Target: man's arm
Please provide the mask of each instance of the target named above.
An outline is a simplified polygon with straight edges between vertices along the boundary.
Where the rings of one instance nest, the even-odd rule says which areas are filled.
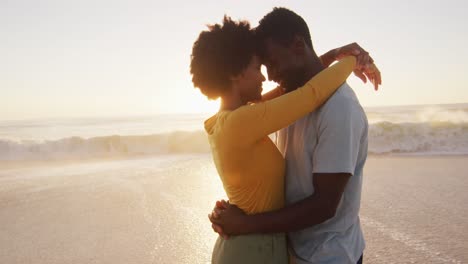
[[[221,226],[223,233],[231,235],[237,235],[253,233],[266,233],[289,232],[302,229],[322,223],[334,216],[344,190],[351,174],[347,173],[315,173],[313,182],[315,191],[314,194],[290,206],[276,211],[252,215],[246,215],[238,208],[233,205],[227,205],[226,209],[215,213],[219,214],[218,218],[210,217],[210,220],[215,224]]]
[[[315,189],[314,194],[296,203],[281,210],[275,212],[253,215],[247,223],[247,233],[265,233],[290,232],[299,230],[319,224],[335,216],[336,211],[347,183],[351,175],[347,173],[315,173],[313,184]]]
[[[362,138],[367,121],[357,106],[344,97],[338,97],[332,106],[324,109],[318,129],[318,142],[313,155],[313,178],[314,194],[296,203],[277,211],[247,216],[239,209],[233,205],[228,205],[226,210],[217,210],[211,215],[210,220],[221,229],[221,235],[225,234],[232,235],[252,233],[287,232],[294,231],[319,224],[333,217],[343,194],[347,183],[354,172]]]

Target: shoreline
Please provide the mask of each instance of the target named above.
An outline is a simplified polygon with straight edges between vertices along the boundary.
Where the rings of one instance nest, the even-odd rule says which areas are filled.
[[[106,162],[129,161],[146,160],[150,159],[159,158],[178,158],[176,157],[184,158],[192,156],[203,155],[210,153],[187,153],[185,154],[172,154],[150,155],[117,155],[110,157],[109,156],[103,157],[95,157],[83,159],[73,159],[39,160],[22,160],[4,161],[0,161],[0,171],[3,170],[40,167],[49,166],[58,166],[78,164],[86,164]]]
[[[116,155],[111,157],[107,156],[82,159],[65,159],[43,160],[0,160],[0,170],[4,170],[25,168],[49,166],[57,166],[78,164],[93,163],[108,162],[121,161],[144,160],[156,158],[163,158],[172,157],[170,158],[210,155],[210,153],[186,153],[182,154],[177,154],[146,155]],[[459,159],[468,158],[468,154],[435,154],[431,155],[409,154],[368,154],[367,161],[374,159],[447,159]]]

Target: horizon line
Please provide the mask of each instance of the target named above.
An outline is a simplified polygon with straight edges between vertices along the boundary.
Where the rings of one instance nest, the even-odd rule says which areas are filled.
[[[175,112],[164,111],[157,113],[138,114],[118,115],[99,115],[91,116],[87,115],[79,116],[60,116],[38,117],[30,117],[14,119],[0,119],[0,122],[7,122],[30,121],[37,121],[47,119],[47,120],[58,119],[94,119],[117,118],[137,118],[154,116],[171,115],[207,115],[216,113],[214,112]],[[367,106],[363,106],[364,109],[377,108],[402,107],[412,107],[435,106],[450,106],[468,104],[468,102],[462,102],[458,103],[448,103],[426,104],[402,104],[400,105],[396,104]]]

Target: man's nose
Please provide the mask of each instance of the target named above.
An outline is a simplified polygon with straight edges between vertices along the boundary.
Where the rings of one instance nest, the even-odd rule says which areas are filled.
[[[274,81],[276,76],[275,77],[276,73],[275,70],[270,67],[271,68],[267,68],[268,80],[270,81]]]

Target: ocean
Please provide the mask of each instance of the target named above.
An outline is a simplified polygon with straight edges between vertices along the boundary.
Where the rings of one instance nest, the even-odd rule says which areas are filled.
[[[152,116],[101,118],[25,120],[17,121],[0,121],[0,161],[17,160],[39,160],[82,159],[117,156],[121,157],[130,156],[200,153],[209,153],[209,147],[202,123],[210,114],[173,114]],[[433,105],[365,108],[369,123],[369,154],[418,155],[468,155],[468,104],[452,104],[450,105]]]
[[[227,198],[213,162],[202,123],[210,114],[186,114],[133,117],[0,121],[0,231],[0,263],[34,263],[38,264],[89,263],[195,264],[210,263],[212,250],[216,237],[207,218],[217,199]],[[363,263],[468,263],[468,211],[466,207],[468,183],[466,168],[468,161],[468,104],[366,108],[369,124],[369,157],[365,164],[360,219],[366,242]]]

